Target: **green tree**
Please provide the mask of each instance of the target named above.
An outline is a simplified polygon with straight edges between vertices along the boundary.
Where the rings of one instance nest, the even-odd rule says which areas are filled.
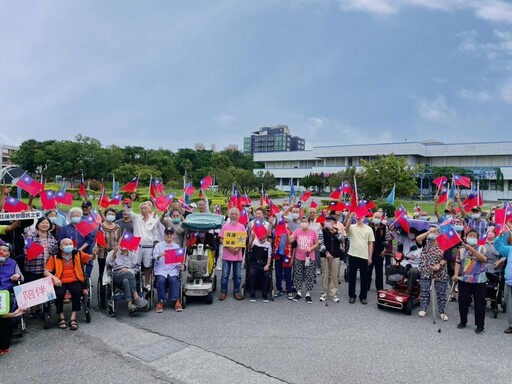
[[[274,176],[271,172],[267,171],[266,172],[260,171],[258,171],[256,175],[257,179],[258,186],[258,190],[263,186],[263,191],[268,191],[275,188],[276,184],[276,181]]]
[[[300,184],[306,189],[310,188],[314,188],[316,191],[323,192],[324,188],[328,185],[328,179],[326,179],[323,173],[319,174],[314,174],[310,173],[309,175],[305,177],[300,180]]]
[[[361,161],[361,164],[364,169],[364,190],[368,198],[377,198],[382,197],[396,185],[396,196],[410,196],[417,193],[418,189],[415,177],[422,170],[421,166],[409,167],[405,157],[399,157],[392,153],[389,155],[379,155],[375,160],[369,161]]]
[[[116,175],[116,179],[119,183],[121,185],[125,184],[137,175],[140,175],[139,184],[148,185],[151,177],[156,178],[162,179],[162,176],[160,172],[157,168],[145,165],[135,164],[125,164],[112,171]]]

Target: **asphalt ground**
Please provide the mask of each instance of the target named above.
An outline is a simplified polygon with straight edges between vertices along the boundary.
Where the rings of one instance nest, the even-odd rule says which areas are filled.
[[[123,306],[115,318],[108,318],[103,311],[93,310],[91,323],[87,325],[82,313],[79,317],[80,328],[76,331],[58,329],[55,315],[52,329],[44,330],[40,319],[29,319],[27,333],[20,339],[14,339],[10,355],[0,357],[0,380],[1,384],[62,382],[87,383],[225,383],[232,382],[257,383],[446,383],[475,382],[510,383],[512,372],[510,356],[512,336],[502,333],[507,326],[506,315],[500,312],[497,319],[492,318],[491,309],[487,311],[486,332],[480,336],[474,333],[473,316],[470,309],[468,328],[460,330],[455,327],[459,319],[456,301],[448,304],[449,321],[442,323],[442,333],[437,332],[442,322],[438,317],[434,325],[430,312],[426,318],[418,318],[416,306],[411,317],[394,310],[377,309],[375,287],[369,293],[367,305],[348,303],[347,284],[343,281],[340,287],[341,303],[319,303],[319,283],[315,286],[312,305],[302,301],[296,303],[281,297],[268,303],[234,300],[230,294],[225,302],[218,301],[218,290],[213,304],[209,305],[199,300],[190,301],[183,312],[177,313],[167,307],[162,315],[152,311],[128,316]],[[172,352],[149,362],[133,355],[163,345]]]

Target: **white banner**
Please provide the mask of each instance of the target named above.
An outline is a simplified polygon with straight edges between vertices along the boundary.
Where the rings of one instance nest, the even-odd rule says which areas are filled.
[[[55,291],[52,282],[51,277],[47,277],[17,286],[14,286],[14,292],[19,308],[25,309],[50,301],[55,299],[56,297]]]
[[[40,211],[32,211],[30,212],[13,212],[15,213],[6,212],[0,213],[0,220],[22,220],[37,219],[43,216],[43,213]]]

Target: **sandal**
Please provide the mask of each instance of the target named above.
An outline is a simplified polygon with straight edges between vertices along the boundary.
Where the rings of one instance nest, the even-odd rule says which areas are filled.
[[[76,320],[70,320],[69,323],[70,330],[74,330],[73,331],[78,329],[78,324]]]
[[[65,329],[67,328],[67,324],[65,319],[60,319],[58,325],[59,328],[61,329]]]

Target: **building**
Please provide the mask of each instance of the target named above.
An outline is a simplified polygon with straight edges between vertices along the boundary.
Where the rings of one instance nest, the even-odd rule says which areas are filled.
[[[274,152],[305,151],[305,139],[291,135],[288,126],[284,125],[276,125],[278,126],[260,128],[258,131],[253,132],[251,136],[244,138],[244,153]]]
[[[224,147],[223,151],[238,151],[239,149],[238,145],[236,144],[229,144],[228,146]]]
[[[11,160],[11,155],[12,157],[13,153],[19,149],[19,147],[2,144],[0,146],[1,155],[0,160],[0,169],[5,167],[8,166],[14,165]]]
[[[370,161],[380,155],[394,154],[405,157],[410,165],[424,164],[426,168],[426,174],[418,175],[421,194],[428,194],[432,186],[428,171],[429,167],[442,167],[451,166],[464,168],[471,172],[472,178],[480,180],[480,187],[484,194],[484,200],[512,199],[512,142],[496,142],[462,143],[447,144],[435,141],[413,142],[327,146],[315,147],[311,150],[299,151],[294,152],[254,153],[254,161],[265,164],[263,169],[254,169],[255,174],[260,170],[271,172],[275,176],[278,189],[289,191],[292,180],[297,191],[300,186],[300,179],[312,173],[328,175],[353,167],[359,168],[362,160]],[[497,181],[500,171],[503,178],[503,187]]]

